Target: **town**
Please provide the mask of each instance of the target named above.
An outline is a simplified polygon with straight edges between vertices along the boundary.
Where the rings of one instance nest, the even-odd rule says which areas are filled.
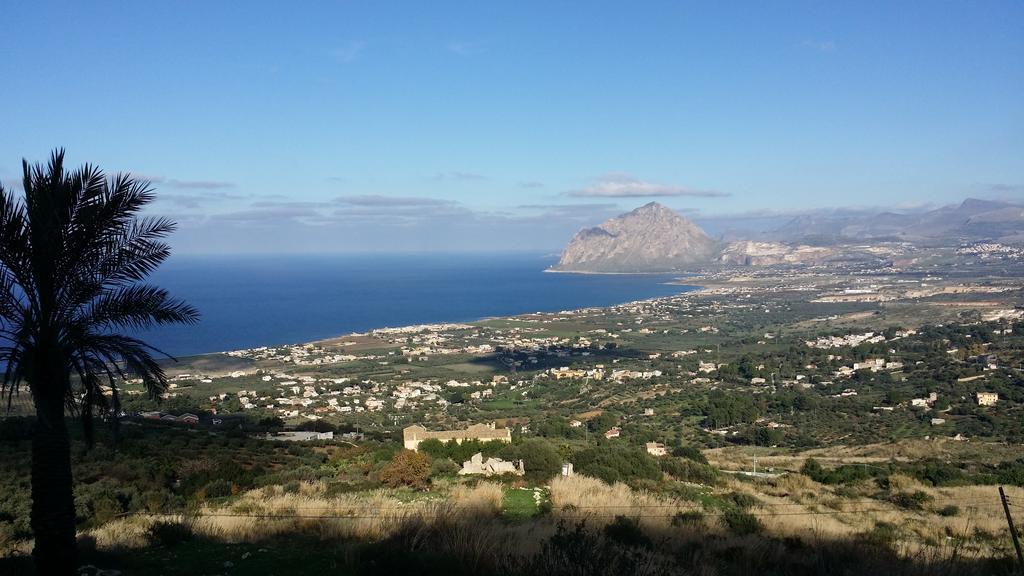
[[[905,545],[924,554],[937,553],[949,538],[977,561],[1006,557],[992,484],[998,483],[1021,499],[1024,482],[1024,265],[1010,253],[986,246],[927,250],[898,246],[839,263],[766,266],[723,265],[680,279],[676,295],[600,308],[540,312],[468,322],[381,328],[314,342],[252,348],[186,358],[164,364],[171,381],[160,397],[150,397],[142,380],[127,380],[119,389],[118,435],[127,459],[162,453],[156,476],[133,476],[122,485],[106,478],[85,485],[80,500],[91,533],[107,546],[121,546],[126,534],[164,549],[163,527],[244,540],[247,534],[287,529],[310,506],[318,517],[358,519],[362,524],[309,528],[349,538],[369,532],[387,534],[413,517],[430,524],[466,509],[503,523],[532,522],[555,537],[566,521],[664,535],[679,545],[699,534],[716,533],[715,557],[744,563],[726,550],[742,539],[884,538],[886,550]],[[0,526],[14,550],[23,543],[28,527],[4,520],[3,506],[21,506],[28,494],[25,488],[0,505]],[[511,545],[503,525],[486,532]],[[87,452],[79,475],[99,466]],[[196,520],[181,520],[182,510],[193,510]]]
[[[1021,360],[1012,324],[1021,319],[1019,279],[995,276],[978,279],[936,274],[929,262],[950,256],[919,255],[913,266],[879,268],[872,260],[826,273],[817,266],[753,273],[746,267],[714,271],[685,281],[701,287],[675,296],[596,309],[531,314],[464,324],[443,324],[379,329],[314,343],[240,350],[171,366],[173,381],[159,404],[146,398],[141,387],[128,386],[124,406],[154,418],[155,412],[185,414],[210,427],[242,414],[253,421],[276,419],[291,427],[316,422],[365,433],[394,434],[404,425],[451,426],[484,418],[517,422],[515,430],[528,435],[539,419],[580,424],[589,413],[614,412],[647,437],[650,429],[670,430],[673,437],[703,442],[724,432],[696,419],[684,426],[685,406],[703,403],[709,393],[728,390],[766,399],[797,392],[815,398],[869,402],[874,413],[908,410],[906,418],[916,423],[918,410],[1000,406],[996,398],[1011,399]],[[962,268],[989,266],[989,248],[957,249]],[[935,417],[928,424],[942,420],[950,436],[969,435],[971,418]],[[947,333],[971,333],[976,327],[985,327],[986,337],[965,345],[952,342]],[[770,421],[788,426],[790,437],[801,432],[799,415],[776,414]],[[933,435],[935,431],[915,425],[917,435]],[[954,372],[957,377],[934,378],[939,372]]]

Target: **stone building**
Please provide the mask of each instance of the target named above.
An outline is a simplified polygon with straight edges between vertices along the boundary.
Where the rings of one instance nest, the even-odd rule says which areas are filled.
[[[511,443],[511,430],[507,428],[496,428],[495,423],[485,424],[473,424],[466,429],[458,430],[428,431],[425,427],[418,425],[407,426],[403,431],[404,448],[416,451],[418,446],[423,440],[436,439],[442,442],[454,441],[459,444],[467,440],[478,440],[482,442],[497,441]]]
[[[980,406],[991,406],[996,405],[999,399],[998,393],[992,392],[977,392],[977,404]]]
[[[472,456],[470,460],[464,462],[462,469],[457,473],[460,475],[481,475],[488,476],[505,474],[524,475],[523,461],[511,462],[492,457],[488,458],[485,462],[481,453],[477,453]]]

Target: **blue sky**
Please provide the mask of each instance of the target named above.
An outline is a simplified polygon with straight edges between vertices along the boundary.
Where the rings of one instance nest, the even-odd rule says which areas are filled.
[[[52,147],[65,146],[72,162],[95,162],[110,171],[128,171],[153,179],[161,198],[152,210],[180,220],[174,243],[183,252],[296,252],[388,250],[557,249],[580,227],[655,199],[704,223],[723,215],[787,214],[832,207],[913,207],[957,202],[967,197],[1020,199],[1024,187],[1024,2],[904,2],[308,2],[295,9],[278,2],[205,2],[22,2],[5,5],[0,47],[0,182],[15,185],[22,157],[43,161]]]

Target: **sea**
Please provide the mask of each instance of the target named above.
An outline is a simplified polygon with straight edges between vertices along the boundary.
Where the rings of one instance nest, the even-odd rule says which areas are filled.
[[[223,256],[172,256],[150,279],[196,307],[203,316],[198,326],[160,327],[140,335],[150,344],[175,357],[256,347],[300,343],[378,328],[442,322],[465,322],[491,317],[609,305],[671,295],[695,288],[680,284],[668,284],[679,275],[593,275],[544,272],[558,258],[543,254],[503,253],[495,254],[423,254]]]

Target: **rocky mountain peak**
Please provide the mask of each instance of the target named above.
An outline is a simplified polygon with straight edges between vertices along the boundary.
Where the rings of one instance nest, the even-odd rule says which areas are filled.
[[[629,212],[608,220],[596,227],[580,230],[566,248],[554,270],[584,272],[662,272],[677,271],[712,259],[717,249],[716,243],[700,228],[670,208],[653,201]]]

